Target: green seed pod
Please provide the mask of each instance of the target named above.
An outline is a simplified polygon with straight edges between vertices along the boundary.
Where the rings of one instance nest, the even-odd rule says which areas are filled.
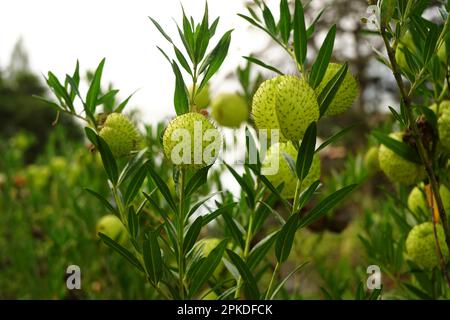
[[[406,242],[406,249],[408,257],[416,264],[420,267],[429,270],[439,265],[439,259],[436,246],[432,222],[426,222],[414,227],[409,233]],[[443,228],[439,223],[436,227],[439,244],[445,260],[448,261],[449,256],[445,241],[445,237]]]
[[[281,78],[281,76],[264,81],[260,86],[254,95],[252,103],[252,113],[255,124],[258,129],[266,129],[267,131],[268,138],[272,137],[271,136],[271,130],[280,130],[280,128],[276,111],[276,106],[277,96],[278,92],[277,85]],[[280,134],[279,139],[281,141],[286,141],[286,138],[283,137],[281,132],[278,133]]]
[[[351,73],[348,70],[347,73],[333,100],[326,111],[324,116],[333,116],[342,113],[346,111],[351,107],[358,95],[359,88],[357,82]],[[327,84],[336,74],[343,65],[335,63],[330,63],[324,76],[320,84],[315,90],[317,96],[321,95],[320,94]]]
[[[379,171],[380,169],[378,155],[379,151],[379,147],[371,147],[367,152],[365,155],[364,159],[364,163],[366,167],[369,174],[371,175]]]
[[[211,101],[210,102],[209,84],[206,84],[202,89],[202,90],[196,93],[196,96],[194,100],[194,104],[200,109],[204,109],[208,107],[209,106]],[[192,94],[192,85],[189,89],[189,96],[193,95]]]
[[[171,160],[173,164],[186,168],[193,169],[199,169],[203,167],[214,163],[220,151],[222,141],[221,134],[210,120],[200,113],[192,112],[178,116],[170,122],[163,135],[163,146],[166,157]]]
[[[419,164],[417,164],[405,159],[384,145],[381,145],[379,149],[379,163],[381,169],[389,179],[393,182],[397,182],[404,185],[411,185],[417,183],[425,178],[425,170],[423,166]],[[390,133],[390,137],[399,141],[402,141],[403,134],[402,132]]]
[[[131,151],[138,149],[141,141],[141,138],[132,122],[125,115],[118,113],[111,113],[107,118],[99,134],[107,143],[115,158],[129,155]]]
[[[226,127],[234,128],[238,128],[242,123],[248,119],[249,112],[247,103],[244,98],[237,94],[221,94],[213,101],[212,106],[212,110],[211,115],[215,120],[219,124]]]
[[[286,159],[283,153],[290,155],[294,161],[297,159],[297,151],[290,141],[286,143],[277,143],[272,145],[268,150],[261,167],[268,172],[274,171],[266,174],[267,179],[277,188],[282,182],[284,185],[281,195],[287,199],[290,199],[294,197],[298,179],[296,175],[292,172]],[[309,172],[302,183],[300,191],[302,191],[309,187],[313,182],[319,179],[321,174],[320,161],[319,155],[314,155],[312,164]],[[271,168],[276,169],[276,163],[278,163],[278,170],[271,170]]]
[[[128,233],[125,227],[119,218],[114,215],[110,214],[102,217],[98,220],[96,227],[96,231],[97,235],[100,232],[104,234],[110,238],[122,244],[126,243],[128,239]]]
[[[301,140],[309,124],[319,119],[319,108],[316,95],[307,82],[294,76],[281,76],[277,86],[278,91],[276,103],[276,111],[281,131],[284,137],[288,139],[297,141]]]

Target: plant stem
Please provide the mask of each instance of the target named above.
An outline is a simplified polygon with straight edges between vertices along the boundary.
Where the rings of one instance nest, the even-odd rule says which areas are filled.
[[[278,273],[280,267],[280,263],[278,262],[277,262],[273,272],[272,275],[265,297],[265,300],[269,300],[272,289],[272,288],[276,274]]]
[[[179,279],[179,290],[181,300],[185,297],[185,287],[184,282],[185,272],[184,249],[183,251],[184,243],[184,230],[185,224],[184,205],[185,197],[184,193],[185,185],[185,169],[180,169],[179,192],[179,204],[178,227],[178,231],[177,229],[178,237],[178,257]]]
[[[194,64],[193,69],[193,73],[192,78],[193,82],[191,95],[190,104],[190,111],[196,111],[197,107],[195,103],[194,103],[197,92],[197,70],[197,64]]]
[[[395,58],[395,53],[389,43],[387,36],[385,27],[382,25],[380,31],[386,47],[392,70],[394,76],[400,91],[401,97],[406,107],[406,112],[412,131],[413,136],[416,142],[419,155],[423,164],[425,167],[437,204],[440,218],[443,226],[447,248],[450,253],[450,232],[443,202],[439,190],[439,184],[433,169],[433,162],[430,158],[421,138],[420,133],[413,115],[411,98],[412,90],[408,94],[401,77],[398,64]],[[415,87],[414,83],[412,87]],[[448,23],[448,19],[446,23]]]
[[[248,228],[246,238],[245,246],[242,258],[246,262],[250,250],[250,246],[253,235],[253,230],[254,214],[254,210],[251,210],[249,220]],[[240,295],[240,290],[242,286],[242,278],[240,275],[237,283],[237,287],[235,293],[235,298],[238,299]]]
[[[302,180],[298,179],[297,181],[296,188],[295,192],[293,205],[291,214],[294,214],[296,212],[298,204],[299,196],[300,191],[302,187]]]

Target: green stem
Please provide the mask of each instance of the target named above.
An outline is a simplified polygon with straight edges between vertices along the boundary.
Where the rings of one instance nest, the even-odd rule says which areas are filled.
[[[180,169],[179,192],[179,204],[178,227],[178,231],[177,229],[178,237],[178,257],[179,279],[179,289],[180,297],[182,300],[185,296],[185,270],[184,252],[183,248],[184,244],[184,233],[185,223],[184,206],[185,196],[184,192],[185,186],[185,169]]]
[[[271,291],[272,293],[272,288],[275,278],[278,273],[280,267],[280,263],[278,262],[277,262],[273,272],[272,275],[267,291],[265,296],[265,300],[269,300],[270,299]]]
[[[302,180],[298,179],[297,181],[296,188],[295,192],[293,205],[291,214],[294,214],[296,212],[298,204],[299,196],[300,191],[302,186]]]
[[[195,101],[195,97],[197,93],[196,90],[197,92],[197,66],[198,65],[194,64],[193,69],[193,73],[192,78],[193,82],[191,95],[190,104],[190,111],[196,111],[197,107],[194,102]]]
[[[247,260],[250,249],[250,246],[253,235],[253,233],[254,211],[252,209],[250,215],[249,219],[249,223],[246,238],[245,246],[242,258],[245,262]],[[240,275],[239,277],[235,294],[235,298],[238,299],[240,295],[240,290],[242,286],[242,278]]]

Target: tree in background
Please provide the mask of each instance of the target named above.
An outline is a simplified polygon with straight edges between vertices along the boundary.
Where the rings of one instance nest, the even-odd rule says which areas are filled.
[[[26,160],[31,163],[44,147],[56,116],[56,112],[50,109],[46,104],[33,97],[34,95],[47,96],[47,91],[41,82],[40,77],[31,71],[29,64],[29,58],[23,44],[23,40],[18,40],[12,52],[9,64],[3,71],[0,67],[0,137],[4,138],[8,138],[21,131],[31,133],[36,139],[34,144],[27,152]],[[80,140],[82,137],[78,124],[73,121],[71,117],[61,116],[59,122],[67,128],[66,132],[69,140]]]

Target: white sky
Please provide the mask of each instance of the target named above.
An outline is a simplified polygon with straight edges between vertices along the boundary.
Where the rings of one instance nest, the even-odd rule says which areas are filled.
[[[139,88],[129,106],[139,106],[143,113],[145,122],[153,122],[175,112],[172,103],[174,80],[170,65],[154,46],[162,46],[168,52],[173,52],[168,44],[149,20],[148,16],[155,18],[174,39],[178,39],[173,17],[179,23],[181,16],[180,0],[133,0],[129,1],[103,0],[80,0],[76,1],[58,0],[15,0],[3,1],[0,7],[0,66],[4,67],[8,63],[11,51],[18,38],[22,36],[26,48],[30,56],[31,67],[37,72],[45,74],[50,70],[60,77],[73,72],[76,60],[79,59],[82,71],[95,68],[102,58],[106,57],[104,80],[113,82],[115,87],[120,90],[119,97],[123,99]],[[224,70],[228,71],[243,63],[241,56],[249,54],[264,42],[265,36],[260,32],[248,33],[249,25],[235,14],[246,12],[242,0],[208,0],[211,20],[220,15],[220,20],[217,36],[229,29],[234,29],[230,53],[224,64]],[[181,0],[188,15],[193,15],[196,20],[201,20],[205,1],[199,0]],[[224,72],[213,78],[213,88],[225,89],[220,85]],[[235,90],[231,85],[227,90]]]

